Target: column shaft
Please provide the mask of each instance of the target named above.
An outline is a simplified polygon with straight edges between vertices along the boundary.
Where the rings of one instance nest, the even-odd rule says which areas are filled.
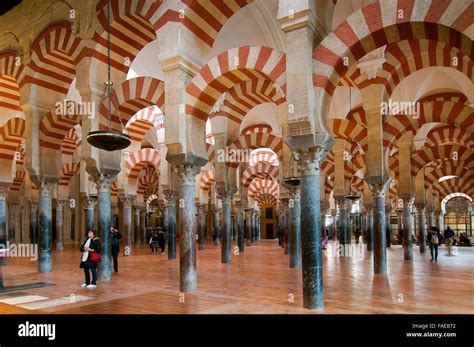
[[[176,259],[176,203],[173,197],[167,200],[168,218],[168,229],[167,233],[168,253],[168,259]]]
[[[289,268],[301,268],[301,218],[301,205],[300,194],[299,190],[295,190],[292,194],[293,202],[293,207],[289,208],[290,223],[289,236]]]
[[[131,224],[132,206],[127,201],[126,206],[124,203],[123,210],[123,217],[124,239],[124,255],[127,256],[132,255],[132,228]]]
[[[231,224],[231,209],[232,195],[228,194],[222,198],[222,226],[223,226],[222,230],[221,253],[221,263],[232,263],[231,248],[232,243],[231,240],[232,235]]]
[[[62,251],[64,250],[63,241],[63,208],[65,203],[63,202],[58,201],[56,207],[56,250],[58,251]]]
[[[112,182],[115,176],[110,176],[101,174],[97,181],[98,189],[97,207],[98,213],[98,237],[100,237],[102,261],[98,267],[98,278],[104,281],[110,281],[112,276],[111,251],[111,235],[110,231],[111,223],[111,192],[110,190]]]
[[[425,253],[426,245],[426,207],[421,205],[420,204],[417,208],[418,216],[419,232],[418,238],[419,246],[420,253]]]
[[[199,250],[203,250],[205,249],[206,239],[206,204],[203,204],[198,207],[198,248]]]
[[[385,275],[387,272],[386,249],[386,238],[385,215],[385,195],[384,188],[375,186],[372,189],[373,217],[373,235],[374,257],[374,274],[381,274]]]
[[[39,272],[52,272],[52,256],[51,252],[52,244],[52,190],[54,185],[50,183],[41,182],[40,187],[39,219],[39,253],[38,262]]]
[[[403,242],[404,256],[404,260],[413,260],[413,253],[412,234],[411,211],[410,205],[408,199],[403,199],[403,210],[402,214],[403,222]]]
[[[244,213],[243,209],[239,209],[237,213],[238,234],[238,241],[239,253],[244,252],[245,248],[245,232]]]

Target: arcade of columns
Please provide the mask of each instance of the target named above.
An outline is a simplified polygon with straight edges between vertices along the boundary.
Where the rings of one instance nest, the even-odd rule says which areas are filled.
[[[79,243],[87,229],[97,229],[104,254],[99,270],[101,280],[111,280],[109,227],[117,223],[124,237],[126,255],[133,255],[134,244],[144,242],[151,209],[159,209],[168,237],[168,259],[179,259],[181,292],[192,292],[198,289],[198,255],[215,233],[214,242],[221,245],[221,263],[231,263],[235,245],[241,253],[262,237],[261,220],[265,206],[278,209],[278,228],[282,230],[290,267],[302,269],[304,308],[324,308],[322,228],[330,216],[337,218],[339,244],[346,246],[351,243],[350,216],[352,205],[345,195],[360,194],[364,243],[374,259],[374,275],[387,275],[386,247],[390,247],[390,216],[396,213],[403,230],[403,260],[412,261],[412,211],[416,211],[419,238],[423,240],[430,225],[442,226],[442,206],[455,194],[471,199],[473,192],[473,68],[474,4],[469,1],[439,3],[433,0],[373,1],[358,9],[341,1],[278,0],[272,1],[111,1],[112,78],[113,84],[111,128],[129,133],[133,144],[124,151],[108,152],[91,147],[86,140],[88,132],[109,127],[103,96],[106,62],[105,1],[44,1],[40,11],[27,11],[28,0],[3,16],[0,26],[0,106],[2,127],[0,134],[0,238],[16,242],[39,242],[38,272],[53,272],[52,249],[62,251],[65,244]],[[265,18],[267,27],[280,41],[268,38],[266,44],[242,43],[238,34],[225,29],[228,22],[239,29],[246,25],[244,10]],[[416,100],[419,112],[406,114],[397,111],[383,115],[382,102]],[[251,150],[250,160],[222,159],[222,155]],[[428,72],[455,76],[455,80],[430,80]],[[215,52],[221,31],[231,45]],[[299,188],[283,183],[286,176],[300,177]],[[59,110],[57,104],[69,99],[65,110]],[[153,45],[158,48],[150,58],[148,53]],[[270,104],[274,114],[260,107]],[[344,246],[340,256],[348,256]],[[439,181],[450,174],[455,178]],[[84,112],[90,104],[92,112]]]

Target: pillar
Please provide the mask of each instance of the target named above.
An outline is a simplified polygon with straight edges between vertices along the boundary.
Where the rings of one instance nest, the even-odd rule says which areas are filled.
[[[141,240],[144,242],[146,242],[146,210],[142,209],[144,210],[140,210],[140,226]]]
[[[2,249],[6,249],[7,237],[6,222],[5,224],[6,218],[6,199],[8,194],[9,186],[1,186],[0,189],[0,245],[2,245]],[[8,264],[6,258],[2,257],[0,260],[0,289],[4,289],[3,280],[2,267]]]
[[[256,212],[253,208],[252,210],[251,223],[251,245],[253,245],[255,244],[256,226]]]
[[[112,277],[111,250],[111,235],[110,231],[111,223],[111,187],[112,183],[115,178],[115,175],[110,175],[101,173],[97,180],[97,184],[98,196],[97,200],[98,224],[98,236],[101,242],[102,261],[98,267],[98,276],[101,281],[110,281]]]
[[[62,251],[64,250],[63,241],[63,231],[64,209],[64,205],[65,205],[67,201],[57,200],[56,209],[56,250],[58,251]]]
[[[122,202],[123,210],[123,224],[124,246],[123,251],[125,256],[132,255],[132,223],[131,219],[132,211],[132,207],[135,200],[131,197],[120,197]]]
[[[173,191],[166,191],[166,206],[168,213],[168,229],[167,233],[168,253],[168,259],[176,259],[176,193]]]
[[[373,229],[374,225],[373,221],[373,204],[369,205],[367,205],[367,209],[366,230],[366,237],[367,251],[372,252],[373,250]]]
[[[402,213],[403,225],[403,242],[404,256],[404,260],[413,260],[413,253],[412,234],[411,211],[410,198],[403,198],[403,209]]]
[[[43,273],[52,271],[52,256],[51,252],[52,244],[52,195],[55,188],[56,184],[51,182],[40,182],[39,222],[39,251],[38,264],[39,272]]]
[[[403,240],[403,236],[402,219],[402,210],[401,208],[397,208],[396,212],[397,214],[397,220],[398,234]],[[400,245],[402,242],[402,240],[400,240],[399,243]]]
[[[179,240],[180,246],[180,290],[183,292],[195,292],[197,289],[197,274],[196,251],[196,242],[194,233],[195,215],[195,211],[194,207],[195,201],[195,185],[196,167],[188,163],[176,165],[176,171],[179,178],[180,234]]]
[[[85,198],[83,201],[83,207],[85,211],[86,227],[85,234],[81,235],[81,238],[85,237],[89,229],[90,230],[94,230],[94,208],[97,203],[97,200],[90,198]]]
[[[349,256],[349,246],[351,242],[350,231],[350,227],[348,218],[348,214],[347,201],[342,197],[338,197],[336,200],[339,212],[339,217],[338,221],[339,229],[339,256],[344,257]]]
[[[223,193],[222,200],[222,229],[221,252],[221,263],[232,263],[231,248],[232,244],[231,237],[232,239],[231,218],[231,213],[233,192],[227,192]]]
[[[220,239],[221,233],[219,221],[219,210],[217,206],[216,206],[213,211],[214,223],[214,244],[216,245],[220,245]]]
[[[30,211],[30,237],[31,241],[34,245],[38,243],[38,211],[39,207],[37,202],[31,202]]]
[[[205,249],[206,239],[206,211],[207,205],[205,204],[198,204],[197,208],[198,212],[198,250],[203,250]]]
[[[8,223],[8,234],[7,239],[11,242],[15,242],[16,230],[15,225],[16,227],[16,215],[18,204],[19,203],[14,202],[10,202],[8,212],[9,210]]]
[[[238,234],[238,241],[239,253],[240,253],[244,252],[245,248],[245,221],[244,223],[245,214],[244,210],[242,207],[238,206],[237,216]]]
[[[135,208],[134,212],[134,239],[135,245],[140,245],[141,241],[141,237],[140,220],[140,208]]]
[[[245,225],[246,231],[245,229],[246,236],[245,234],[246,240],[246,245],[249,246],[251,245],[251,223],[252,213],[252,209],[248,208],[246,209],[245,210]]]
[[[419,229],[419,233],[418,237],[419,247],[420,253],[425,253],[426,247],[426,239],[427,235],[426,228],[426,205],[420,204],[416,206],[417,210],[418,221]]]
[[[289,230],[289,267],[299,269],[301,266],[301,225],[300,221],[301,215],[301,208],[300,193],[299,189],[292,188],[290,191],[290,196],[293,202],[291,206],[289,206],[290,227]]]
[[[391,234],[392,236],[391,224],[390,219],[391,221],[391,205],[389,204],[390,205],[386,205],[385,209],[386,217],[385,221],[386,227],[386,247],[389,248],[391,247]]]
[[[371,187],[372,197],[372,204],[373,206],[372,211],[373,225],[372,227],[373,233],[374,268],[374,274],[380,274],[385,275],[387,272],[386,245],[385,208],[385,187],[382,185],[374,185]]]
[[[284,211],[284,253],[285,255],[289,255],[289,225],[290,221],[289,217],[289,213],[288,202],[285,207],[286,207]]]
[[[302,264],[303,296],[303,307],[310,309],[323,309],[324,305],[323,270],[321,236],[320,197],[320,167],[325,151],[319,148],[313,148],[303,151],[297,151],[294,158],[299,162],[301,174],[300,192],[301,196],[301,242]]]
[[[440,211],[437,216],[438,223],[438,227],[440,231],[444,231],[444,216],[442,212]]]
[[[71,223],[70,221],[71,234],[70,232],[72,242],[74,245],[76,238],[76,210],[74,205],[74,207],[70,206],[70,217]]]

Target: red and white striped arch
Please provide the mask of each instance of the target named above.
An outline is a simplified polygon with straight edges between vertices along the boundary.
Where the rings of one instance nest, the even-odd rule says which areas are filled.
[[[17,170],[15,174],[15,176],[11,185],[10,186],[10,191],[14,191],[19,192],[24,181],[25,175],[26,177],[26,172],[22,170]]]
[[[229,150],[235,150],[237,151],[245,149],[249,149],[268,148],[272,150],[277,156],[277,158],[281,158],[283,153],[283,143],[282,139],[272,134],[267,132],[263,133],[257,132],[259,133],[250,133],[246,135],[240,137],[236,140],[229,146]],[[238,163],[229,163],[228,166],[236,168],[238,165]]]
[[[353,13],[328,35],[323,40],[313,51],[313,85],[316,93],[315,97],[317,101],[316,115],[322,119],[328,114],[331,98],[341,78],[347,73],[349,66],[355,64],[365,55],[377,48],[403,40],[414,39],[430,39],[446,43],[461,50],[466,56],[472,56],[472,40],[474,36],[470,28],[474,14],[474,4],[469,2],[461,2],[455,1],[449,2],[409,0],[395,2],[379,1],[369,4]],[[351,64],[346,64],[348,58]]]
[[[427,123],[441,123],[451,125],[458,128],[463,129],[468,132],[474,132],[474,109],[460,102],[455,103],[448,101],[426,101],[420,103],[420,113],[419,118],[415,119],[413,117],[397,115],[388,117],[384,125],[384,144],[390,148],[394,146],[399,138],[409,131],[415,135],[422,126]]]
[[[81,143],[81,141],[76,132],[76,131],[75,127],[72,127],[68,132],[64,138],[61,149],[63,155],[67,155],[72,156],[77,148]]]
[[[257,179],[253,180],[248,189],[248,195],[252,197],[265,194],[269,194],[275,196],[277,199],[279,195],[279,187],[278,183],[272,180],[262,180]]]
[[[446,213],[446,205],[450,199],[457,197],[462,197],[466,199],[470,202],[472,203],[472,198],[468,195],[464,193],[460,192],[454,192],[450,194],[449,194],[442,199],[441,204],[442,212],[445,213]]]
[[[163,114],[157,105],[153,105],[144,108],[139,111],[129,120],[125,126],[125,128],[128,132],[132,140],[141,142],[146,134],[150,128],[154,127],[157,131],[162,128],[164,128],[164,121]]]
[[[353,120],[334,118],[332,124],[333,122],[333,129],[332,127],[333,135],[337,138],[341,138],[345,139],[349,142],[353,141],[358,143],[363,148],[364,152],[368,150],[367,135],[367,128],[358,124]]]
[[[215,175],[216,175],[214,166],[213,168],[209,170],[201,176],[200,183],[200,188],[203,190],[208,190],[212,187],[210,186],[215,183]]]
[[[439,182],[436,185],[440,188],[438,188],[441,195],[443,197],[451,193],[458,192],[462,192],[468,195],[472,195],[474,192],[474,183],[472,180],[468,180],[461,178],[457,178]]]
[[[81,115],[64,115],[56,113],[57,109],[54,109],[42,118],[40,125],[40,146],[51,149],[55,150],[60,151],[64,140],[68,133],[73,129],[76,124],[80,124],[82,120]],[[69,101],[70,104],[75,102]]]
[[[254,166],[249,166],[246,170],[242,172],[241,179],[242,186],[247,189],[254,178],[259,177],[263,178],[269,176],[276,180],[278,179],[279,171],[279,167],[275,166],[265,163],[259,163]]]
[[[111,67],[125,74],[128,72],[131,63],[143,47],[157,38],[154,27],[162,14],[159,10],[162,1],[132,0],[110,0],[111,8],[110,32],[111,40]],[[107,39],[106,35],[107,29],[107,0],[101,0],[96,7],[99,26],[94,35],[93,39],[96,43],[94,51],[90,53],[94,59],[105,64],[107,63]]]
[[[259,148],[261,149],[257,149],[253,150],[250,156],[249,165],[254,166],[252,165],[256,165],[259,162],[267,163],[274,166],[278,166],[280,164],[277,155],[271,150],[267,148]]]
[[[424,146],[412,156],[412,175],[415,176],[419,170],[431,162],[434,162],[439,159],[450,159],[455,162],[462,163],[474,163],[474,152],[467,148],[455,145],[439,145],[430,147]]]
[[[112,121],[112,129],[121,130],[120,120],[118,115],[120,114],[124,125],[139,111],[147,107],[155,105],[162,109],[164,105],[164,82],[151,77],[136,77],[123,82],[115,88],[111,96],[114,110],[113,110],[111,119]],[[101,118],[103,124],[100,126],[103,128],[107,125],[108,127],[107,116],[107,105],[102,104],[100,108],[100,112],[104,117]]]
[[[76,71],[75,67],[79,53],[81,40],[73,34],[70,22],[62,22],[53,25],[40,34],[33,44],[31,59],[28,65],[28,71],[24,78],[20,83],[20,87],[25,83],[54,91],[63,95],[67,94],[71,83],[75,77]]]
[[[24,134],[25,128],[25,120],[21,118],[10,118],[0,129],[0,158],[2,162],[2,166],[5,165],[10,168],[13,161],[15,156],[15,152],[17,152],[21,146]]]
[[[242,130],[240,136],[243,136],[255,133],[271,133],[273,130],[271,126],[267,124],[255,124],[247,127]]]
[[[282,104],[286,101],[283,90],[280,92],[277,84],[269,79],[252,79],[238,84],[233,87],[227,92],[223,105],[218,112],[214,112],[210,114],[209,118],[221,116],[225,117],[234,122],[240,124],[247,113],[252,109],[258,105],[269,102],[275,103],[278,106]]]
[[[276,207],[277,205],[278,200],[272,195],[270,194],[262,194],[264,195],[259,195],[254,199],[257,201],[258,205],[260,208],[268,206]]]
[[[14,52],[6,52],[0,55],[0,109],[4,109],[21,112],[22,110],[20,106],[20,95],[19,82],[22,78],[25,70],[20,58]]]
[[[130,153],[128,158],[125,163],[126,173],[128,178],[136,179],[140,171],[144,167],[149,163],[153,165],[159,171],[160,159],[159,151],[153,148],[144,148],[132,153]]]
[[[186,114],[196,117],[204,121],[207,120],[212,108],[220,96],[236,85],[249,80],[268,79],[280,85],[283,85],[285,76],[284,72],[286,62],[284,54],[272,48],[257,46],[245,46],[243,47],[233,48],[211,59],[194,77],[189,84],[187,88]]]
[[[433,40],[419,39],[410,39],[390,44],[386,47],[384,56],[386,60],[382,69],[377,72],[377,78],[369,80],[366,75],[361,73],[359,68],[355,65],[350,67],[345,76],[338,85],[354,85],[361,90],[371,84],[375,83],[384,85],[387,95],[391,95],[396,86],[405,78],[411,74],[421,69],[436,66],[451,67],[463,73],[472,80],[473,64],[469,56],[463,54],[460,50],[445,43]],[[456,58],[458,63],[455,66],[453,63]]]
[[[68,186],[71,178],[79,171],[80,165],[79,163],[67,163],[62,165],[62,167],[60,177],[58,184],[58,185],[63,186]]]
[[[438,127],[430,131],[426,139],[425,145],[429,147],[445,144],[456,144],[470,148],[472,150],[474,150],[474,133],[467,132],[463,129],[462,129],[447,125],[443,125],[445,126]]]

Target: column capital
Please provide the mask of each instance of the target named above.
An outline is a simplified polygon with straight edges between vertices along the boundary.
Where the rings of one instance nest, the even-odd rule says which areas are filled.
[[[293,154],[294,158],[298,163],[298,170],[301,172],[302,176],[319,175],[322,162],[324,161],[327,150],[321,147],[313,147],[311,148],[303,149],[299,149],[293,150]]]
[[[121,201],[124,208],[132,208],[134,204],[135,200],[135,196],[127,196],[124,195],[120,196],[120,201]]]
[[[56,200],[56,210],[62,210],[64,206],[68,203],[68,200],[58,200],[60,199]]]
[[[117,175],[113,174],[100,173],[98,177],[96,179],[97,187],[97,191],[100,192],[110,192],[111,188],[111,186]]]
[[[174,170],[176,173],[178,177],[178,179],[181,185],[193,185],[194,187],[196,175],[200,172],[200,167],[190,163],[182,163],[174,166]]]
[[[57,184],[56,182],[49,182],[41,181],[39,184],[39,189],[41,198],[42,197],[47,197],[51,198],[54,197],[54,194],[56,190]]]

